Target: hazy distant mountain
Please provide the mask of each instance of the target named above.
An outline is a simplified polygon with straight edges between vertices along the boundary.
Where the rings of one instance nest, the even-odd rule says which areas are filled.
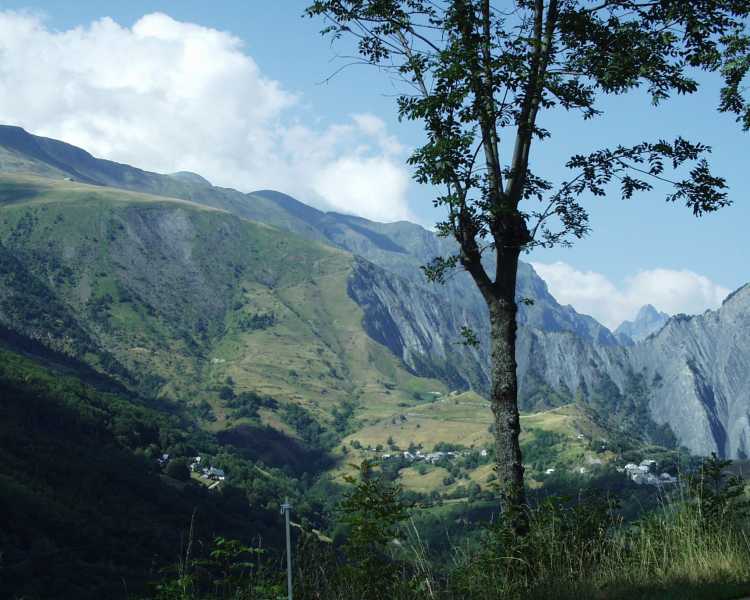
[[[669,320],[670,316],[666,313],[658,311],[653,305],[647,304],[640,309],[633,321],[624,321],[614,332],[615,336],[624,335],[636,342],[644,339],[653,333],[657,332]]]

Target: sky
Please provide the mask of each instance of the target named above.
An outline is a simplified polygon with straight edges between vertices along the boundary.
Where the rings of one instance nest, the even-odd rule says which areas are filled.
[[[405,160],[422,139],[419,124],[398,122],[395,107],[396,88],[380,71],[359,65],[334,74],[345,63],[346,46],[334,46],[319,34],[322,22],[301,17],[307,1],[260,2],[186,0],[0,1],[0,122],[23,126],[32,133],[62,139],[102,157],[161,172],[196,171],[216,184],[248,191],[273,188],[323,209],[356,214],[379,221],[412,220],[429,227],[441,217],[431,203],[435,191],[412,182]],[[704,93],[674,99],[654,110],[642,94],[607,99],[604,118],[586,122],[560,111],[546,116],[540,124],[553,132],[552,138],[534,147],[532,168],[553,178],[564,176],[563,164],[570,155],[616,144],[683,136],[713,146],[712,164],[728,181],[734,206],[696,220],[684,206],[666,204],[657,191],[626,202],[614,196],[586,201],[593,232],[571,248],[536,250],[523,258],[532,263],[557,299],[613,328],[647,302],[666,312],[695,314],[718,306],[727,293],[748,282],[746,231],[750,221],[748,135],[729,116],[716,113],[718,82],[706,78]]]

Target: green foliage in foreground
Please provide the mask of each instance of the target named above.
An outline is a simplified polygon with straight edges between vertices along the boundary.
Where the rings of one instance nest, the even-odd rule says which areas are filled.
[[[365,464],[341,507],[341,519],[351,529],[341,552],[305,533],[300,537],[295,554],[295,598],[302,600],[395,600],[600,599],[732,599],[750,591],[750,548],[745,527],[748,507],[738,480],[722,475],[728,463],[711,456],[685,486],[666,498],[661,506],[632,525],[622,522],[613,503],[599,497],[582,497],[574,502],[550,498],[529,511],[530,533],[518,539],[502,520],[486,527],[477,541],[454,546],[452,561],[432,562],[413,520],[406,523],[407,507],[399,500],[400,488],[377,478]],[[260,561],[241,562],[252,581],[234,587],[226,585],[228,575],[216,580],[222,584],[214,589],[179,588],[179,579],[159,585],[158,600],[202,600],[224,598],[275,600],[285,597],[281,571],[261,570]],[[249,556],[258,551],[234,546]],[[219,551],[227,547],[223,539],[217,546]],[[231,565],[222,572],[232,574]]]

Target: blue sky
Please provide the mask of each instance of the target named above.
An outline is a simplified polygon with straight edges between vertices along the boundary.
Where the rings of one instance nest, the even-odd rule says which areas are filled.
[[[588,122],[563,114],[548,115],[541,124],[553,132],[552,139],[536,147],[533,160],[536,171],[553,177],[563,175],[562,164],[569,155],[609,145],[679,135],[703,141],[714,147],[712,162],[729,181],[735,206],[697,220],[685,207],[666,204],[657,192],[625,203],[614,197],[588,202],[593,233],[572,248],[537,251],[530,257],[559,299],[612,324],[634,313],[639,304],[649,300],[667,312],[694,312],[716,305],[722,293],[748,282],[744,233],[750,219],[747,147],[750,139],[729,116],[716,113],[717,83],[709,80],[703,94],[675,99],[654,110],[646,98],[632,95],[606,101],[606,118]],[[405,181],[397,169],[410,149],[421,141],[419,126],[396,122],[393,89],[387,79],[376,71],[361,67],[349,68],[326,83],[320,83],[341,64],[327,40],[319,35],[320,22],[300,18],[307,2],[295,0],[276,2],[209,2],[194,0],[107,2],[109,1],[0,1],[0,10],[26,11],[43,16],[42,26],[48,42],[55,33],[89,25],[105,16],[127,31],[146,14],[162,11],[174,20],[226,32],[241,39],[244,46],[225,51],[226,57],[237,51],[252,58],[262,79],[259,88],[248,85],[237,92],[257,114],[243,139],[253,136],[252,123],[284,128],[284,143],[324,147],[325,153],[282,156],[286,164],[272,177],[264,178],[262,168],[248,169],[248,179],[240,180],[241,160],[225,172],[229,183],[252,190],[254,178],[323,207],[341,209],[346,187],[336,184],[348,177],[358,182],[369,168],[375,177],[369,184],[404,197],[402,213],[395,202],[392,209],[428,225],[438,217],[431,204],[431,191]],[[21,105],[3,110],[0,100],[0,120],[14,119],[33,131],[58,137],[67,132],[74,143],[85,141],[92,152],[157,170],[179,162],[185,151],[161,146],[144,134],[125,136],[105,119],[108,111],[82,88],[64,87],[96,116],[86,128],[74,125],[86,119],[85,112],[55,125],[50,119],[55,107],[33,111]],[[197,153],[187,165],[209,175],[222,172],[221,157]],[[301,164],[330,172],[330,180],[320,179],[309,194],[300,182],[307,172]],[[391,207],[385,202],[380,211],[366,212],[374,196],[361,195],[357,212],[384,219]],[[163,140],[180,140],[189,146],[189,125],[182,123],[180,134],[165,132]],[[254,159],[262,166],[266,143],[279,143],[276,137],[259,140]],[[208,133],[195,130],[195,145],[220,146]],[[187,111],[183,117],[210,122],[213,115]],[[615,295],[619,308],[600,309],[602,300]],[[340,160],[340,156],[359,152],[360,160],[356,165]],[[241,156],[246,150],[238,143],[225,149]],[[141,115],[150,113],[144,96],[139,96]],[[110,38],[102,34],[86,48],[90,55],[92,45]],[[252,95],[257,88],[264,99],[256,104]],[[140,139],[150,150],[134,151]],[[37,98],[45,93],[32,81]],[[211,96],[214,105],[224,102],[219,96]],[[122,122],[127,113],[113,115]],[[124,65],[111,64],[114,73]],[[355,122],[351,115],[366,115]],[[165,61],[164,72],[173,72]],[[99,74],[107,66],[96,65]],[[285,107],[276,111],[274,102]]]

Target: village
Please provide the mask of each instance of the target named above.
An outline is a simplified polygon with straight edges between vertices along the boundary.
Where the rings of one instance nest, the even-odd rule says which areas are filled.
[[[369,453],[377,453],[380,460],[386,461],[403,460],[410,463],[423,462],[433,465],[445,460],[449,461],[469,455],[475,452],[482,458],[488,458],[488,451],[484,448],[478,450],[470,449],[447,451],[435,451],[427,453],[418,448],[412,448],[408,450],[386,453],[381,453],[382,447],[367,446],[362,449]],[[638,464],[630,462],[620,467],[616,467],[616,471],[623,474],[635,484],[661,487],[678,483],[678,478],[666,472],[657,473],[657,461],[653,459],[644,459]],[[589,473],[585,466],[575,468],[572,472],[581,475]],[[557,467],[550,467],[544,470],[544,474],[548,476],[557,472]],[[603,465],[602,459],[590,459],[590,465]]]
[[[211,466],[207,466],[204,464],[201,456],[194,456],[190,462],[189,467],[191,474],[195,474],[196,478],[209,487],[209,489],[213,489],[217,487],[226,480],[226,474],[223,469]],[[168,463],[170,459],[170,454],[163,454],[156,460],[160,467],[165,467]]]
[[[390,460],[403,458],[409,462],[423,461],[434,464],[444,459],[452,459],[471,454],[473,450],[445,451],[436,451],[424,454],[420,448],[413,451],[405,451],[397,453],[386,453],[379,456],[383,460]],[[485,458],[489,455],[486,449],[482,449],[478,452],[480,457]],[[367,450],[371,450],[368,446]]]
[[[678,482],[678,478],[665,472],[657,475],[655,471],[656,461],[652,459],[645,459],[639,464],[629,463],[622,467],[618,467],[617,471],[623,473],[636,484],[659,486],[675,484]]]

